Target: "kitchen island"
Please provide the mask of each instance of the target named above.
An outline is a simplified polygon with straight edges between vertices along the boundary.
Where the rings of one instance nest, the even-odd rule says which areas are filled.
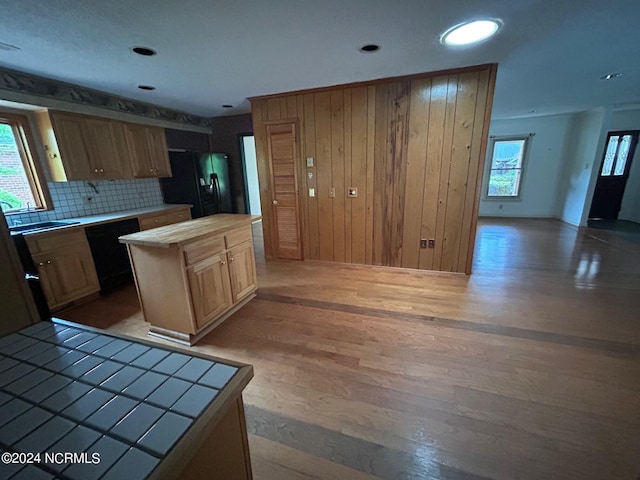
[[[149,334],[186,344],[192,345],[252,299],[257,288],[255,261],[251,224],[262,217],[249,215],[218,214],[119,237],[127,246],[144,319],[150,324]]]
[[[242,392],[254,374],[251,366],[110,334],[54,318],[53,322],[41,322],[0,338],[0,448],[3,454],[0,478],[19,478],[112,479],[251,479],[251,473]],[[77,454],[73,459],[65,455]]]

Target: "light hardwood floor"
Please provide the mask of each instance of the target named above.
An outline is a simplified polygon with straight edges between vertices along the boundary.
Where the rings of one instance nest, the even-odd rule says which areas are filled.
[[[258,297],[193,347],[197,350],[255,365],[255,377],[244,392],[254,477],[258,479],[530,479],[637,479],[640,467],[640,244],[604,231],[579,230],[554,220],[508,220],[480,219],[472,276],[314,262],[264,261],[256,234],[259,288]],[[135,336],[146,336],[147,329],[139,310],[133,286],[58,315],[63,318]]]

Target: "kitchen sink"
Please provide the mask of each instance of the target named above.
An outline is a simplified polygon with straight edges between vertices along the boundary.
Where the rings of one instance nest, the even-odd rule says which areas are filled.
[[[45,230],[78,224],[81,223],[78,221],[44,221],[42,222],[31,223],[29,224],[17,225],[9,227],[10,233],[29,233],[34,231]]]

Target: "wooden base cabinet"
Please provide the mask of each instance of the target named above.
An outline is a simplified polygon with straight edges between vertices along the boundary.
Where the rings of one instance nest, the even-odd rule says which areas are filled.
[[[67,232],[58,232],[27,237],[27,243],[33,259],[37,267],[42,287],[46,297],[49,308],[55,310],[73,301],[98,292],[100,288],[90,249],[83,229],[75,229]]]
[[[255,259],[252,238],[251,221],[261,218],[248,215],[233,215],[221,214],[148,230],[120,237],[120,241],[127,244],[142,310],[146,321],[150,323],[150,334],[192,345],[254,297],[257,286]]]
[[[227,255],[229,264],[229,274],[231,282],[232,299],[234,303],[239,301],[246,296],[255,291],[257,287],[256,280],[256,275],[255,256],[253,247],[253,243],[250,241],[242,244],[230,250]]]
[[[226,259],[226,255],[220,254],[199,262],[193,266],[188,268],[188,278],[193,304],[196,325],[198,329],[206,327],[212,321],[231,307],[233,302],[231,290],[229,270]]]
[[[141,231],[159,227],[192,219],[191,218],[190,208],[184,208],[179,210],[166,212],[149,214],[139,217],[139,225]]]

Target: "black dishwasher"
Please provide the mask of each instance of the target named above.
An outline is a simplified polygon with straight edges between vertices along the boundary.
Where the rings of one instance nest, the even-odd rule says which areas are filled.
[[[132,281],[133,277],[126,246],[117,240],[121,236],[140,231],[138,222],[135,218],[85,227],[86,234],[90,247],[102,293],[108,292]]]

